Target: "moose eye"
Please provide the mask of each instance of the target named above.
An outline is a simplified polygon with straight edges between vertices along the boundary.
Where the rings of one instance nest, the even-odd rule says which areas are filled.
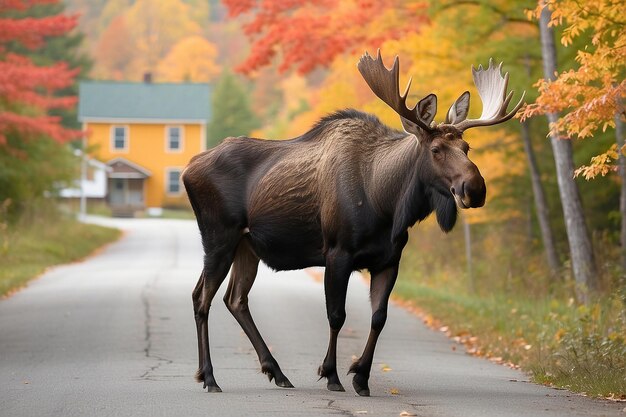
[[[432,146],[431,151],[434,154],[438,154],[440,151],[441,150],[437,147],[433,147]]]

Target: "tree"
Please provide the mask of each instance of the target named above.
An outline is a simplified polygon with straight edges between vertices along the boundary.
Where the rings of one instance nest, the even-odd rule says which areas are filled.
[[[548,79],[538,81],[537,85],[541,94],[536,101],[525,109],[523,117],[549,113],[566,112],[562,117],[552,120],[551,132],[572,137],[584,138],[591,136],[600,129],[615,128],[616,143],[603,153],[592,158],[591,163],[576,170],[576,176],[581,174],[588,179],[617,170],[622,184],[620,194],[622,265],[626,269],[626,166],[624,159],[623,123],[625,112],[623,104],[626,93],[626,32],[624,28],[626,21],[622,2],[611,0],[591,0],[583,3],[573,0],[546,0],[538,5],[532,14],[538,18],[545,8],[552,12],[546,24],[551,27],[565,24],[560,41],[565,46],[571,46],[574,41],[583,38],[585,43],[576,54],[578,68],[565,71]],[[613,164],[617,160],[619,167]]]
[[[121,80],[132,71],[133,57],[136,52],[136,47],[123,15],[119,15],[113,19],[104,31],[98,42],[98,46],[94,54],[98,63],[97,76],[118,80]]]
[[[569,137],[585,138],[591,136],[600,129],[614,128],[616,124],[615,115],[625,116],[622,101],[626,95],[626,32],[623,28],[626,24],[626,15],[623,10],[622,2],[611,0],[590,0],[583,3],[576,0],[544,0],[533,12],[536,18],[547,8],[551,14],[546,23],[549,28],[566,23],[560,42],[565,46],[571,46],[575,39],[583,38],[585,43],[575,56],[579,68],[565,71],[557,75],[551,73],[549,79],[539,80],[536,85],[540,91],[540,95],[535,102],[525,109],[523,116],[528,117],[543,114],[565,112],[551,124],[551,131]],[[589,179],[599,174],[605,175],[610,168],[602,158],[597,158],[595,164],[578,171]],[[606,153],[609,162],[618,157],[613,150]]]
[[[76,29],[58,36],[47,37],[44,43],[36,49],[30,49],[18,43],[13,43],[10,47],[12,52],[28,57],[36,66],[49,66],[61,61],[66,63],[71,70],[78,70],[77,78],[86,78],[92,66],[92,62],[89,56],[82,50],[84,35]],[[40,18],[59,15],[65,13],[65,5],[61,3],[42,3],[20,13],[13,13],[14,18]],[[51,110],[49,114],[61,116],[61,122],[63,126],[76,129],[80,128],[77,118],[76,106],[68,108]],[[58,90],[53,94],[58,97],[78,95],[78,83],[73,83],[66,88]]]
[[[3,16],[0,20],[0,102],[2,106],[0,113],[0,146],[8,147],[7,136],[13,132],[24,138],[32,139],[40,135],[46,135],[61,143],[79,136],[80,132],[65,128],[60,124],[60,117],[50,115],[50,110],[70,108],[76,104],[76,97],[58,96],[54,93],[72,85],[78,70],[71,69],[64,61],[45,66],[37,66],[30,57],[14,52],[22,47],[34,50],[45,44],[47,38],[66,34],[76,26],[76,17],[61,14],[37,18],[29,17],[14,18],[13,14],[26,11],[40,4],[57,2],[48,0],[34,0],[27,2],[13,0],[0,3],[0,12]]]
[[[190,36],[181,40],[173,46],[165,57],[158,65],[157,74],[160,81],[176,81],[207,82],[216,77],[219,73],[220,68],[215,61],[217,54],[217,50],[213,44],[200,36]]]
[[[389,39],[398,39],[408,31],[415,31],[419,29],[420,24],[426,22],[425,4],[421,3],[387,0],[351,0],[338,2],[331,0],[293,0],[281,2],[270,0],[255,1],[223,0],[232,17],[250,13],[254,16],[252,20],[244,25],[244,32],[253,41],[249,57],[236,69],[244,73],[250,73],[269,63],[280,52],[282,59],[279,69],[283,71],[294,67],[302,74],[310,72],[319,67],[326,67],[338,56],[344,53],[350,53],[367,46],[374,47]]]
[[[62,144],[81,135],[79,131],[63,127],[61,117],[52,115],[53,111],[73,108],[76,101],[75,97],[57,94],[73,86],[79,68],[72,69],[66,62],[53,61],[51,54],[55,46],[63,45],[63,41],[53,42],[66,35],[76,26],[76,17],[63,15],[56,1],[44,0],[18,1],[19,0],[0,2],[0,94],[0,201],[10,203],[9,209],[12,214],[18,214],[35,198],[52,189],[55,183],[71,177],[73,167],[69,148]],[[71,36],[65,40],[71,45],[77,40]]]
[[[159,61],[165,56],[172,46],[185,37],[200,33],[200,27],[191,19],[189,6],[179,0],[162,0],[158,1],[146,0],[137,0],[125,14],[126,24],[136,45],[134,71],[132,78],[138,78],[145,72],[155,72]]]
[[[208,127],[208,146],[215,146],[223,139],[230,136],[246,135],[259,126],[259,123],[251,108],[247,95],[242,85],[237,80],[233,74],[227,72],[222,75],[219,81],[214,92],[212,100],[212,106],[213,110],[212,119]]]
[[[566,226],[573,272],[577,287],[579,301],[588,302],[588,292],[594,292],[598,288],[596,267],[591,240],[587,228],[579,192],[574,177],[574,169],[572,145],[570,141],[560,135],[558,129],[553,129],[550,134],[550,138],[554,154],[560,194]],[[539,24],[541,36],[544,76],[546,80],[553,81],[556,77],[557,70],[556,61],[556,51],[553,31],[549,24],[551,20],[551,11],[546,7],[542,7]],[[553,127],[559,122],[559,115],[555,112],[548,112],[546,116]]]

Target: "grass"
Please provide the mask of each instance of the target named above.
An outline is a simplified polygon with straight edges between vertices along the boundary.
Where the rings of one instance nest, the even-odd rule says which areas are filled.
[[[58,214],[53,209],[49,211],[43,210],[36,215],[27,216],[14,225],[0,224],[0,282],[0,296],[6,295],[24,286],[31,279],[41,274],[48,267],[78,260],[87,256],[103,245],[119,238],[121,234],[119,230],[88,224],[84,224]]]
[[[191,208],[184,207],[176,208],[173,207],[169,208],[163,208],[161,216],[153,217],[148,215],[144,210],[136,213],[136,218],[157,218],[172,219],[195,220],[195,216]],[[98,215],[100,216],[111,217],[111,208],[104,202],[89,202],[87,209],[88,214]],[[76,211],[77,207],[72,210]]]
[[[552,297],[524,298],[518,295],[496,293],[488,296],[453,290],[445,286],[423,285],[417,279],[415,273],[409,266],[398,280],[394,296],[413,306],[418,306],[425,322],[432,327],[444,330],[451,337],[465,345],[470,354],[486,357],[496,362],[519,366],[537,382],[564,388],[594,396],[626,399],[626,321],[624,317],[624,305],[618,297],[604,299],[588,307],[576,305],[573,299],[562,300]]]
[[[488,358],[493,361],[519,367],[530,375],[534,381],[596,396],[626,399],[626,277],[616,263],[618,247],[605,235],[597,235],[594,243],[600,272],[598,279],[600,290],[588,305],[577,302],[574,280],[567,263],[557,277],[550,274],[540,247],[515,231],[516,224],[508,222],[472,226],[472,276],[467,269],[463,230],[458,228],[443,236],[434,222],[425,221],[415,232],[404,251],[399,276],[394,293],[395,299],[416,310],[428,325],[446,332],[449,336],[465,345],[468,353]]]

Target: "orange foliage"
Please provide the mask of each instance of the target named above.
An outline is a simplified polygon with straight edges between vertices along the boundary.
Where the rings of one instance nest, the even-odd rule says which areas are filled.
[[[406,2],[399,2],[392,0],[352,0],[339,2],[330,0],[290,0],[286,1],[266,0],[259,1],[223,0],[224,5],[228,6],[231,17],[251,13],[253,19],[244,26],[244,31],[253,42],[250,55],[237,69],[245,73],[250,73],[270,63],[274,57],[280,53],[282,60],[279,68],[282,72],[294,67],[301,74],[307,73],[319,67],[327,67],[339,55],[361,50],[367,46],[376,46],[388,39],[397,39],[408,31],[415,30],[423,23],[427,21],[424,3]]]
[[[123,15],[119,15],[112,20],[110,24],[103,33],[98,44],[95,55],[98,65],[97,72],[104,77],[119,80],[123,79],[128,70],[135,48],[134,42],[128,29]]]
[[[535,84],[540,94],[535,103],[527,106],[521,115],[522,119],[542,114],[566,112],[557,122],[550,127],[552,132],[572,137],[587,138],[599,129],[605,130],[609,127],[615,127],[615,115],[620,113],[624,117],[623,99],[626,95],[626,82],[623,78],[626,71],[626,15],[623,2],[612,0],[589,0],[583,3],[575,0],[550,1],[545,2],[552,12],[551,26],[566,24],[561,39],[563,45],[570,46],[575,38],[583,37],[587,42],[584,48],[577,52],[576,60],[580,66],[576,69],[567,70],[559,74],[554,81],[541,79]],[[578,170],[577,174],[583,174],[588,179],[600,174],[604,175],[611,169],[609,165],[617,158],[617,152],[610,150],[593,159],[590,166]],[[531,13],[537,19],[543,8],[541,4]]]

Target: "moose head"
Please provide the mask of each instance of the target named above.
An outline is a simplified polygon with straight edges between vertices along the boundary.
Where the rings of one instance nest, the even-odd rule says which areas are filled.
[[[405,131],[413,135],[424,151],[420,152],[418,164],[422,167],[421,172],[426,178],[442,195],[452,195],[458,207],[464,209],[484,206],[486,189],[484,180],[475,164],[468,158],[469,146],[463,139],[463,132],[472,127],[496,125],[512,118],[522,105],[525,93],[513,109],[507,113],[507,108],[513,96],[514,91],[507,93],[509,74],[502,76],[501,65],[495,67],[491,58],[487,70],[480,65],[477,70],[472,67],[473,79],[484,107],[479,119],[467,119],[469,107],[470,94],[467,90],[452,104],[443,123],[436,124],[434,120],[437,110],[437,97],[432,93],[423,98],[412,108],[407,107],[406,102],[412,79],[410,79],[404,93],[399,95],[399,60],[397,55],[391,69],[386,69],[379,50],[375,60],[366,52],[358,62],[358,69],[373,92],[399,115]]]

